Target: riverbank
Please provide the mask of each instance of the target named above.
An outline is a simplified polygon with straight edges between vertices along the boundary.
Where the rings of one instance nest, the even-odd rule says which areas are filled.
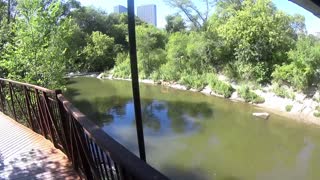
[[[293,119],[304,123],[320,125],[320,118],[314,116],[314,114],[318,112],[317,108],[319,103],[315,100],[320,98],[318,91],[311,97],[301,93],[295,93],[293,99],[285,98],[277,96],[273,91],[272,93],[272,89],[269,85],[268,87],[263,87],[257,90],[252,91],[266,100],[262,103],[257,104],[255,103],[249,103],[253,105],[265,109],[261,111],[269,111],[273,113]],[[159,81],[155,81],[147,79],[143,79],[138,82],[143,83],[156,85],[160,85],[180,90],[187,90],[195,92],[199,92],[208,96],[216,96],[222,98],[224,98],[223,96],[216,93],[208,86],[207,86],[200,90],[189,88],[187,86],[180,84],[176,82]],[[80,73],[70,77],[86,76],[89,77],[95,77],[99,79],[122,80],[131,81],[131,79],[118,78],[114,77],[110,74],[98,73],[93,73],[89,74],[88,73],[81,75]],[[232,87],[236,90],[232,94],[230,98],[225,98],[227,99],[238,102],[245,102],[245,100],[238,95],[239,84],[231,83]]]

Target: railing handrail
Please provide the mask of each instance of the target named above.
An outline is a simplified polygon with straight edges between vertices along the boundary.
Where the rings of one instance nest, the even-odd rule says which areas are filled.
[[[106,151],[110,153],[110,156],[122,166],[124,166],[133,175],[137,178],[143,180],[156,180],[169,179],[163,175],[153,168],[138,158],[138,157],[128,150],[122,145],[116,141],[89,119],[75,107],[61,94],[59,93],[58,98],[63,105],[73,116],[81,125],[87,135],[91,137],[99,147]]]
[[[61,91],[59,90],[52,90],[39,86],[31,84],[25,83],[20,82],[9,79],[0,78],[0,81],[4,81],[9,82],[15,84],[22,85],[20,86],[25,86],[31,88],[37,89],[44,92],[48,93],[52,93],[53,94],[57,91]]]
[[[142,180],[169,180],[164,175],[143,161],[106,133],[82,113],[69,101],[64,97],[60,90],[52,90],[35,85],[15,81],[8,79],[0,78],[0,110],[10,114],[16,121],[27,120],[27,126],[36,132],[43,135],[47,139],[51,140],[54,145],[64,151],[75,168],[82,175],[91,179],[106,179],[102,176],[117,173],[117,180],[130,178]],[[108,155],[114,163],[115,172],[110,172],[113,168],[108,159]],[[102,159],[104,163],[105,157],[109,164],[100,164]],[[78,163],[79,161],[82,165],[83,170],[79,170]],[[71,133],[66,132],[72,127]],[[118,164],[121,169],[117,170]],[[118,172],[123,170],[122,174]],[[5,98],[8,94],[8,99]]]

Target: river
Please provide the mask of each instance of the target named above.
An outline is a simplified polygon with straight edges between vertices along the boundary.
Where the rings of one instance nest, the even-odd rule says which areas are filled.
[[[300,123],[293,120],[270,113],[270,118],[266,120],[253,117],[251,113],[264,111],[252,105],[232,101],[216,97],[208,96],[195,92],[183,91],[155,85],[140,84],[144,130],[147,158],[148,163],[172,179],[191,180],[209,180],[213,179],[230,180],[236,180],[257,179],[262,180],[277,179],[281,180],[306,179],[320,179],[320,129],[316,126]],[[65,94],[71,102],[92,120],[96,122],[103,130],[134,153],[138,154],[131,86],[129,81],[103,80],[82,77],[71,79]]]

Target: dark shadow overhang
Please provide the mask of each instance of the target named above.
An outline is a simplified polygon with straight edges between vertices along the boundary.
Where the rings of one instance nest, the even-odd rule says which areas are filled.
[[[288,0],[300,6],[314,14],[316,16],[320,18],[320,1],[318,0]]]

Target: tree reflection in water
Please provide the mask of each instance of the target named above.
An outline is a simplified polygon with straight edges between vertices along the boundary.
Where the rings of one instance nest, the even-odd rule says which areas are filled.
[[[144,127],[147,128],[149,133],[166,133],[170,132],[177,133],[184,133],[196,131],[201,127],[201,121],[212,116],[213,111],[207,103],[192,103],[177,101],[160,101],[152,99],[142,99],[142,115]],[[78,108],[101,126],[106,126],[114,124],[120,125],[118,124],[125,118],[130,118],[125,120],[133,126],[135,125],[133,110],[133,104],[132,99],[126,98],[122,98],[118,96],[110,96],[112,97],[100,98],[95,98],[88,101],[83,100],[74,102]]]

